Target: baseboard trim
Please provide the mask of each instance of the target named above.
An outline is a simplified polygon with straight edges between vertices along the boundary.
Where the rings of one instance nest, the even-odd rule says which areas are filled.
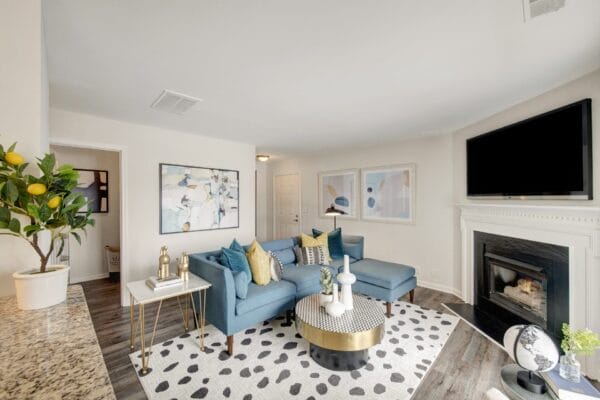
[[[417,278],[417,286],[421,286],[422,287],[439,291],[451,294],[456,296],[460,299],[462,299],[462,295],[461,291],[449,286],[437,283],[425,281],[421,280]]]
[[[70,284],[74,284],[93,280],[104,279],[109,277],[109,273],[103,273],[101,274],[94,275],[90,275],[88,276],[75,278],[71,277],[69,282]]]

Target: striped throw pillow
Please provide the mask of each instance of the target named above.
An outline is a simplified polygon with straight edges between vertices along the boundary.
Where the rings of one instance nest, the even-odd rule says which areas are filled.
[[[280,260],[273,252],[269,251],[268,253],[270,258],[270,267],[271,279],[274,281],[280,281],[282,277],[283,269],[283,265]]]
[[[302,259],[302,265],[330,265],[328,255],[323,245],[318,246],[308,247],[301,247]]]

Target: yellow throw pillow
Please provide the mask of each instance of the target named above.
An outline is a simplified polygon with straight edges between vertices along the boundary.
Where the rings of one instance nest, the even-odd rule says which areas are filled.
[[[328,244],[328,234],[325,232],[315,238],[312,237],[303,233],[301,235],[301,239],[302,247],[309,247],[322,246],[323,248],[326,259],[330,261],[332,260],[330,256]]]
[[[253,281],[259,285],[266,285],[271,281],[270,262],[269,255],[260,245],[255,239],[246,254],[249,262]]]

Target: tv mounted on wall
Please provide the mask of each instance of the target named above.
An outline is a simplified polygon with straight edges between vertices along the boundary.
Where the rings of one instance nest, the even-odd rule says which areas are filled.
[[[593,199],[592,178],[592,152],[591,99],[585,99],[467,140],[467,196],[475,198],[513,198],[578,199],[589,200]]]

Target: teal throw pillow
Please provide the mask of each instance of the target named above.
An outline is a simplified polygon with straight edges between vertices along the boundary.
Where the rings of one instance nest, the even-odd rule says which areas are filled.
[[[328,233],[328,246],[330,257],[335,259],[344,257],[344,253],[341,228],[338,228]],[[324,233],[314,228],[312,230],[313,236],[315,238]]]
[[[248,290],[248,287],[250,282],[250,278],[245,273],[241,272],[236,272],[238,273],[234,273],[234,281],[236,296],[241,299],[246,299]]]
[[[222,248],[221,263],[225,266],[229,268],[234,272],[245,272],[250,280],[252,277],[249,264],[245,253],[225,248]]]
[[[231,244],[230,243],[229,249],[240,252],[245,254],[245,251],[242,245],[240,245],[238,241],[235,239],[234,238]]]

